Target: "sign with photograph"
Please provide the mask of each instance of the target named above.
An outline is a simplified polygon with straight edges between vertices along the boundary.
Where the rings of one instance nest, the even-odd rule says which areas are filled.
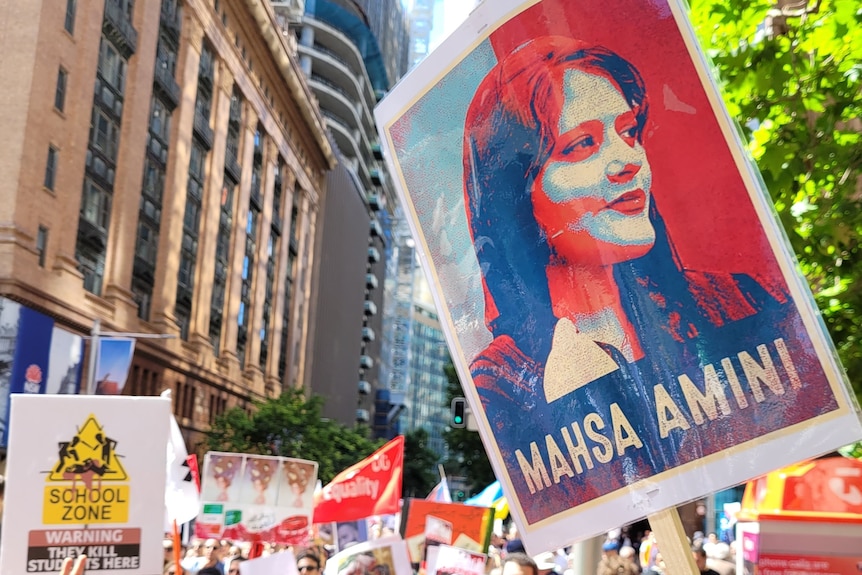
[[[86,573],[120,574],[150,574],[161,570],[161,556],[145,550],[157,548],[163,537],[166,452],[169,431],[170,401],[159,398],[56,396],[34,396],[21,394],[12,397],[10,442],[7,463],[4,524],[15,527],[4,530],[0,552],[0,573],[58,573],[64,558],[87,555]],[[146,426],[147,442],[140,442],[141,424]]]
[[[318,462],[299,459],[238,453],[208,452],[205,457],[201,485],[201,511],[195,524],[196,536],[200,538],[224,538],[239,541],[258,541],[300,545],[308,544],[313,510],[312,496],[317,479]]]
[[[487,552],[493,527],[494,509],[455,503],[447,503],[418,499],[406,499],[401,514],[400,533],[407,543],[412,564],[419,565],[425,558],[426,548],[436,546],[443,542],[459,548],[480,553]],[[427,539],[430,532],[431,540]]]
[[[385,155],[404,204],[458,372],[492,463],[529,552],[558,548],[810,456],[821,454],[862,437],[857,408],[809,290],[705,64],[680,0],[498,0],[481,3],[462,26],[391,91],[375,110]]]
[[[474,552],[447,545],[440,545],[436,553],[433,564],[433,570],[427,570],[427,575],[485,575],[485,569],[487,558],[487,554]]]
[[[361,543],[350,547],[336,554],[326,561],[324,575],[413,575],[413,570],[408,557],[405,541],[395,535]]]

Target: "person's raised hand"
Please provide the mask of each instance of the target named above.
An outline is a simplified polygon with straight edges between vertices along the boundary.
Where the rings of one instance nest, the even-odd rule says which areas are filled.
[[[67,557],[63,563],[59,575],[84,575],[84,570],[86,563],[86,555],[81,555],[76,558]]]

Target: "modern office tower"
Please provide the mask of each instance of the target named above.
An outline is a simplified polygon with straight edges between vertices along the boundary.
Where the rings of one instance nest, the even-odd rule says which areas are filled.
[[[446,445],[443,438],[443,431],[448,427],[450,416],[450,407],[448,403],[448,380],[444,372],[444,367],[449,360],[448,350],[434,304],[426,299],[420,298],[414,303],[413,310],[410,367],[410,384],[405,414],[402,416],[404,431],[410,431],[420,428],[425,429],[429,436],[428,447],[444,460],[447,454]],[[425,280],[421,270],[417,270],[417,279]]]
[[[411,387],[411,344],[413,332],[413,296],[416,271],[415,243],[400,206],[393,216],[391,240],[388,244],[386,281],[384,287],[383,333],[382,362],[380,385],[375,398],[376,405],[374,428],[376,437],[391,438],[403,431],[400,417],[406,405],[407,395]]]
[[[348,0],[311,0],[294,2],[273,2],[282,34],[295,46],[301,67],[318,102],[338,154],[339,166],[327,179],[327,197],[321,205],[322,220],[316,238],[321,260],[314,303],[318,320],[315,324],[311,382],[312,392],[325,397],[324,415],[346,424],[374,424],[376,394],[383,384],[380,377],[383,294],[387,254],[391,253],[390,222],[396,205],[394,191],[383,162],[372,111],[379,98],[389,89],[394,79],[388,74],[385,55],[372,28],[371,19],[362,4]],[[378,4],[372,3],[379,20]],[[404,72],[395,66],[394,73]]]
[[[98,318],[104,331],[170,335],[172,339],[139,339],[125,392],[147,396],[172,388],[175,412],[192,445],[217,414],[234,405],[244,407],[253,399],[276,395],[285,387],[309,384],[309,326],[315,322],[310,301],[313,270],[318,261],[314,240],[326,173],[336,161],[314,98],[285,38],[277,32],[273,10],[267,0],[168,0],[143,2],[128,0],[33,0],[3,4],[0,69],[0,126],[5,138],[0,161],[1,233],[0,294],[45,315],[73,334],[86,335]]]
[[[413,0],[413,4],[410,13],[410,52],[409,59],[411,67],[419,63],[430,51],[431,33],[434,26],[434,10],[435,0]]]
[[[411,40],[410,25],[410,17],[403,7],[402,0],[354,0],[367,16],[368,25],[377,40],[383,60],[385,69],[390,82],[390,89],[405,74],[412,64],[410,60],[410,44]]]

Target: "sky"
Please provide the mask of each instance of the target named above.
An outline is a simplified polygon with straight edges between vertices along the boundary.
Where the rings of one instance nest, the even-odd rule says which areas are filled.
[[[470,12],[478,2],[474,0],[436,0],[435,4],[434,19],[430,40],[430,47],[432,51],[435,48],[447,37],[466,19]]]

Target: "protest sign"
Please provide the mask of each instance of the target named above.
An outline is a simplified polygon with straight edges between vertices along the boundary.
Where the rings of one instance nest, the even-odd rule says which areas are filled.
[[[426,575],[485,575],[486,554],[474,552],[447,545],[440,545],[434,559],[433,566],[433,570],[427,570]]]
[[[4,524],[13,527],[4,530],[0,552],[0,573],[58,573],[64,558],[86,554],[86,573],[148,575],[161,571],[162,554],[145,551],[158,548],[163,537],[166,455],[169,430],[170,401],[159,398],[14,395],[11,404],[11,429],[6,478]],[[139,441],[145,431],[148,441]]]
[[[312,511],[312,494],[317,478],[318,462],[299,459],[238,453],[208,452],[205,457],[201,488],[201,510],[195,525],[196,535],[201,538],[225,538],[240,541],[263,542],[303,545],[309,542]]]
[[[395,536],[364,542],[350,547],[336,554],[326,561],[324,575],[413,575],[413,571],[408,557],[406,544],[401,538]]]
[[[288,549],[282,552],[272,554],[268,556],[245,561],[239,564],[240,575],[299,575],[296,559],[292,551]]]
[[[399,509],[403,472],[404,436],[397,436],[368,457],[341,472],[315,496],[314,523],[339,522],[353,521],[366,518],[373,515],[396,513]]]
[[[407,542],[411,560],[414,565],[418,565],[425,557],[425,550],[429,543],[425,538],[429,530],[434,533],[433,538],[440,542],[447,538],[449,544],[459,548],[482,553],[487,551],[493,526],[494,510],[489,508],[431,501],[423,499],[406,499],[401,514],[400,534]]]
[[[680,0],[504,0],[481,3],[465,24],[404,79],[375,109],[381,140],[440,313],[441,323],[484,443],[528,550],[535,553],[609,530],[806,457],[825,452],[862,437],[857,409],[808,289],[700,53]]]

